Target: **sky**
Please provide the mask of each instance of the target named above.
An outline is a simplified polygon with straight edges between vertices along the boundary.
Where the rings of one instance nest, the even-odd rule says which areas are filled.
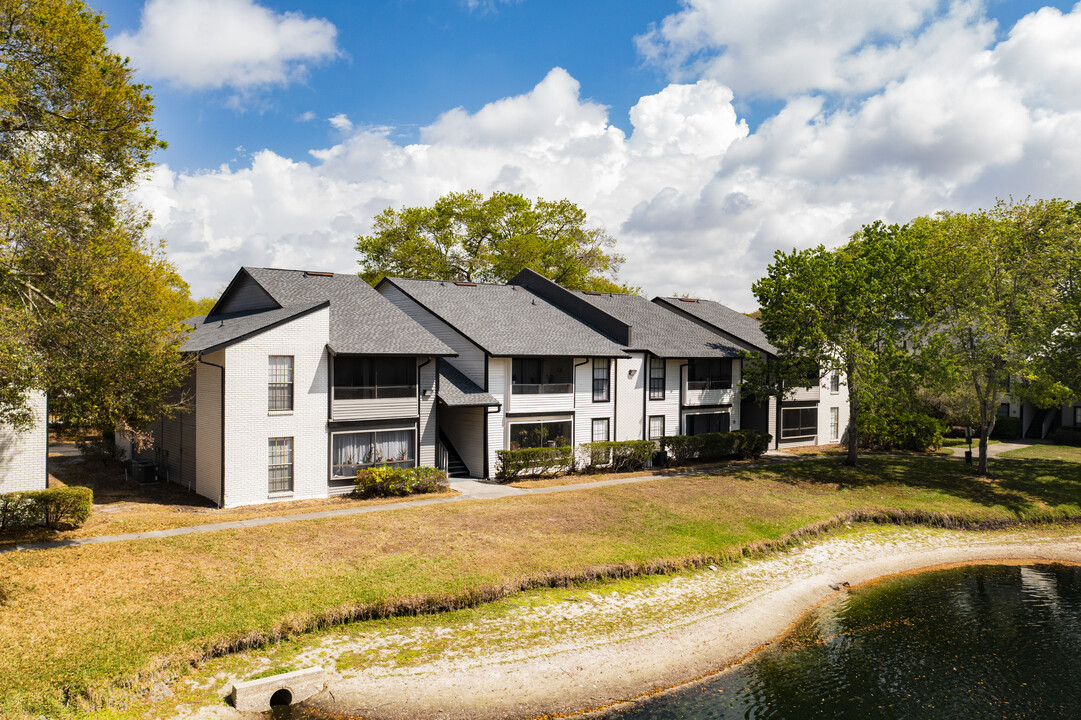
[[[155,127],[168,145],[133,195],[154,216],[151,228],[198,297],[217,294],[241,265],[354,272],[359,269],[355,242],[384,208],[427,205],[453,190],[505,191],[577,203],[614,238],[626,260],[618,279],[653,295],[681,293],[718,300],[745,312],[757,307],[751,289],[778,250],[839,245],[866,223],[903,223],[926,213],[983,209],[1010,197],[1081,199],[1081,3],[1002,0],[634,0],[145,0],[90,0],[105,15],[111,49],[130,57],[138,81],[150,84],[156,100]]]

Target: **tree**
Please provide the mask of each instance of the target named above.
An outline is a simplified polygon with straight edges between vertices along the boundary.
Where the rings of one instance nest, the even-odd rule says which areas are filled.
[[[373,234],[358,237],[357,250],[361,253],[362,277],[373,284],[386,276],[481,282],[506,282],[527,267],[571,289],[623,292],[637,292],[614,281],[625,258],[611,251],[616,241],[600,228],[588,227],[586,212],[566,199],[553,202],[540,199],[533,201],[516,194],[496,192],[487,198],[473,190],[463,193],[451,193],[438,199],[431,207],[388,208],[375,218]]]
[[[169,303],[181,303],[188,290],[159,249],[145,241],[147,217],[126,199],[132,185],[151,165],[152,152],[162,146],[150,124],[153,106],[147,87],[133,83],[127,60],[107,50],[103,19],[77,0],[0,0],[0,320],[0,420],[26,427],[30,422],[25,393],[33,388],[47,391],[51,398],[50,409],[68,425],[82,429],[138,428],[169,409],[165,392],[184,372],[185,365],[178,350],[182,337],[178,326],[160,310]]]
[[[1076,272],[1081,268],[1079,233],[1081,226],[1081,205],[1059,200],[1027,202],[998,202],[993,209],[971,213],[940,213],[934,218],[918,218],[911,226],[921,245],[920,257],[929,280],[934,312],[929,344],[939,350],[944,392],[968,396],[969,414],[975,414],[980,432],[978,473],[988,475],[987,442],[994,426],[1001,397],[1007,392],[1017,398],[1048,406],[1062,403],[1081,391],[1077,359],[1079,319]]]
[[[849,392],[850,419],[846,434],[848,446],[847,465],[858,463],[858,431],[861,408],[873,389],[886,386],[886,372],[904,366],[904,343],[912,340],[922,312],[923,294],[914,259],[913,245],[905,227],[877,222],[863,227],[844,247],[829,251],[822,246],[803,251],[777,252],[766,276],[754,283],[753,291],[761,307],[762,330],[779,351],[775,362],[749,365],[747,385],[779,393],[819,382],[822,372],[832,368],[841,370]]]

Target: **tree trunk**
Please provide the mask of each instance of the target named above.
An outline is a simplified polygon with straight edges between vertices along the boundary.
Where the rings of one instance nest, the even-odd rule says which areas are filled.
[[[979,444],[978,448],[979,452],[978,470],[978,474],[982,476],[989,476],[988,465],[988,455],[987,457],[988,441],[991,427],[985,420],[981,419],[981,424]]]
[[[854,379],[855,371],[855,361],[849,360],[846,364],[847,379],[849,395],[850,415],[848,429],[848,450],[845,464],[854,467],[858,465],[858,439],[857,435],[858,401],[857,387]]]

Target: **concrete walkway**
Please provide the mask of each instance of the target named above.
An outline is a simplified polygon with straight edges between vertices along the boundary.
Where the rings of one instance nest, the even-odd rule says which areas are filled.
[[[987,451],[989,460],[995,458],[1002,453],[1031,446],[1038,443],[1026,441],[1019,442],[1002,442],[988,445]],[[953,457],[964,458],[965,454],[968,449],[967,444],[966,446],[952,447]],[[978,440],[974,439],[972,447],[973,458],[973,462],[977,462],[979,453]]]
[[[530,489],[525,489],[467,478],[451,478],[450,487],[460,494],[454,497],[411,500],[387,504],[257,518],[119,535],[112,535],[0,546],[0,553],[70,547],[136,540],[162,538],[227,530],[234,530],[306,520],[340,517],[440,504],[535,494],[545,494],[574,491],[600,487],[644,482],[658,479],[681,477],[712,472],[722,468],[713,467],[674,475],[654,475],[609,479],[595,482]],[[811,458],[777,455],[772,456],[775,462],[779,456],[790,462]],[[768,463],[757,463],[736,468],[741,469],[761,466]]]

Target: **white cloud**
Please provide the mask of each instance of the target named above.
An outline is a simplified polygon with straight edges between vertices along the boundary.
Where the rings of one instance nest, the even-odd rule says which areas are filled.
[[[331,117],[328,121],[333,128],[341,132],[350,132],[353,128],[353,124],[345,114],[341,113]]]
[[[317,117],[315,113],[309,110],[296,117],[296,122],[303,123],[309,122],[313,120]]]
[[[500,189],[553,199],[568,197],[619,239],[619,249],[629,258],[620,278],[653,294],[685,291],[752,309],[751,283],[763,273],[775,250],[841,242],[862,225],[877,219],[900,223],[943,208],[964,209],[990,206],[998,196],[1081,197],[1081,116],[1070,87],[1058,84],[1048,67],[1070,67],[1069,62],[1031,56],[1030,43],[1044,42],[1053,56],[1069,58],[1077,9],[1067,15],[1039,11],[1020,20],[1004,42],[997,43],[994,24],[962,3],[919,25],[925,5],[909,6],[915,20],[889,13],[907,31],[903,42],[860,49],[845,35],[821,77],[840,79],[829,94],[815,94],[802,84],[752,133],[733,107],[739,96],[707,67],[694,82],[671,84],[632,107],[630,134],[611,124],[607,108],[581,96],[578,81],[557,67],[527,93],[493,101],[474,113],[453,108],[422,129],[416,144],[400,145],[393,128],[356,127],[338,115],[342,140],[300,162],[264,150],[254,154],[249,167],[183,174],[161,167],[139,195],[155,214],[154,231],[168,239],[171,255],[198,293],[213,292],[242,264],[294,266],[343,271],[356,270],[355,236],[369,230],[372,217],[388,206],[428,204],[449,191]],[[894,60],[869,59],[862,75],[851,70],[850,59],[891,52]],[[866,18],[841,33],[866,38]],[[687,13],[705,8],[704,0],[687,5]]]
[[[250,0],[146,0],[138,32],[122,32],[111,43],[114,50],[131,57],[136,68],[150,77],[165,79],[181,87],[199,89],[228,87],[242,91],[266,85],[283,85],[304,77],[308,63],[324,62],[337,55],[335,26],[325,19],[308,18],[297,12],[277,13]]]
[[[1066,16],[1057,9],[1046,7],[1024,17],[1011,29],[1008,39],[996,48],[995,55],[999,71],[1005,77],[1016,83],[1029,101],[1037,105],[1058,110],[1081,109],[1081,2]]]

